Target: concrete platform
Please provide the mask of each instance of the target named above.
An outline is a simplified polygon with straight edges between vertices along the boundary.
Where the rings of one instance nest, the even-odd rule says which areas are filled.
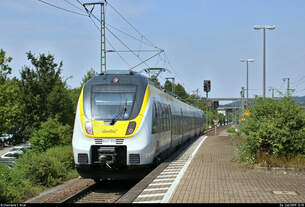
[[[133,201],[133,203],[305,203],[305,175],[289,174],[274,174],[255,169],[248,169],[236,162],[232,161],[236,152],[236,144],[238,140],[232,138],[228,136],[202,136],[194,142],[190,148],[177,158],[169,163],[167,167],[161,171],[159,175],[155,178],[146,187]],[[228,135],[223,132],[218,135]]]

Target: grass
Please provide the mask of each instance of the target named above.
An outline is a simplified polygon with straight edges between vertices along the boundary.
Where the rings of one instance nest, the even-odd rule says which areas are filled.
[[[231,127],[226,130],[226,131],[230,133],[235,133],[236,132],[234,127]]]
[[[266,153],[260,153],[257,157],[258,162],[257,165],[257,166],[264,167],[273,167],[288,168],[292,168],[305,169],[305,156],[300,154],[298,155],[288,157],[282,156],[269,155]]]
[[[252,168],[256,166],[259,167],[271,167],[286,168],[305,169],[305,155],[299,154],[291,156],[279,156],[260,151],[257,152],[255,156],[251,160],[251,156],[246,156],[250,154],[246,153],[247,152],[241,153],[242,152],[240,148],[239,149],[239,153],[235,156],[233,160],[241,163],[250,168]],[[231,140],[235,140],[237,144],[238,143],[242,144],[242,141],[244,141],[239,132],[237,132],[231,135],[233,139]],[[235,138],[239,138],[240,139],[235,139]],[[251,161],[248,160],[250,159]]]
[[[231,127],[226,130],[229,134],[230,132],[230,136],[233,138],[236,138],[241,136],[241,134],[240,130],[236,130],[238,129],[234,127]]]

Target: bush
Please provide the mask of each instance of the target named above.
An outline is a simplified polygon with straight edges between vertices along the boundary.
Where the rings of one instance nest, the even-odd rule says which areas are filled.
[[[19,172],[13,169],[9,169],[6,165],[2,164],[0,164],[0,203],[11,202],[15,203],[17,202],[21,202],[24,198],[28,198],[33,196],[37,194],[41,189],[41,188],[32,185],[30,181],[22,176]]]
[[[47,121],[42,123],[40,129],[34,131],[32,137],[30,138],[30,142],[32,145],[34,150],[37,151],[41,152],[45,151],[50,148],[57,145],[61,145],[70,144],[72,139],[71,140],[72,128],[68,125],[62,125],[57,119],[49,118]]]
[[[226,130],[226,131],[230,133],[235,133],[236,132],[234,127],[231,127]]]
[[[72,146],[56,146],[56,147],[49,149],[45,152],[42,153],[33,151],[27,153],[21,158],[16,162],[15,169],[19,171],[23,176],[30,180],[30,182],[36,185],[40,185],[49,187],[58,184],[71,176],[71,172],[74,168],[74,163],[73,159]]]
[[[305,110],[297,104],[293,99],[285,98],[277,101],[270,99],[265,99],[259,98],[255,100],[254,105],[250,109],[251,115],[246,118],[246,122],[241,125],[241,131],[245,134],[244,139],[239,146],[239,159],[244,162],[253,163],[257,160],[260,154],[265,153],[280,157],[293,157],[299,155],[305,155]]]
[[[32,197],[40,192],[44,188],[56,185],[66,180],[77,176],[77,173],[74,167],[72,148],[69,144],[69,146],[57,146],[47,150],[46,152],[39,152],[32,150],[26,152],[16,163],[12,169],[9,169],[5,164],[0,164],[0,203],[4,203],[21,202],[28,198]]]

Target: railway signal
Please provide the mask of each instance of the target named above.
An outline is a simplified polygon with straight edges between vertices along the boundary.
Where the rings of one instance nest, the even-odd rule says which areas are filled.
[[[211,87],[211,81],[209,80],[204,80],[204,92],[208,93],[209,91],[210,93]]]
[[[213,104],[213,108],[216,109],[219,107],[219,101],[214,101]]]

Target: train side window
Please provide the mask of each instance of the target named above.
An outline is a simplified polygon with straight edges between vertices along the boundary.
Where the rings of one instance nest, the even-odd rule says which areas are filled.
[[[163,104],[161,105],[162,111],[162,132],[164,132],[166,128],[166,124],[165,115],[164,105]]]
[[[167,124],[167,131],[171,130],[170,129],[170,118],[169,109],[168,105],[165,105],[166,112]]]
[[[175,121],[174,130],[176,135],[178,135],[178,117],[179,116],[175,115]]]
[[[172,119],[171,114],[170,105],[167,105],[168,115],[168,130],[171,130],[171,117]]]
[[[157,114],[156,123],[156,133],[159,133],[160,131],[160,126],[159,119],[160,121],[159,110],[159,104],[157,103],[155,104],[156,108],[156,116]]]
[[[153,134],[158,132],[158,127],[157,123],[158,115],[157,110],[156,103],[153,103],[152,116],[152,132]]]
[[[165,131],[168,131],[168,127],[169,129],[168,124],[169,126],[168,121],[168,111],[166,105],[163,105],[164,109],[164,115],[165,127]]]
[[[173,134],[176,135],[176,123],[177,125],[176,121],[176,117],[177,116],[173,115],[173,123],[172,124]]]
[[[161,132],[162,132],[162,111],[161,104],[159,103],[157,104],[158,112],[158,133]]]
[[[166,129],[166,121],[165,116],[166,118],[165,113],[164,104],[162,104],[162,118],[163,116],[162,120],[163,122],[162,121],[163,125],[163,126],[162,130],[165,131]]]

